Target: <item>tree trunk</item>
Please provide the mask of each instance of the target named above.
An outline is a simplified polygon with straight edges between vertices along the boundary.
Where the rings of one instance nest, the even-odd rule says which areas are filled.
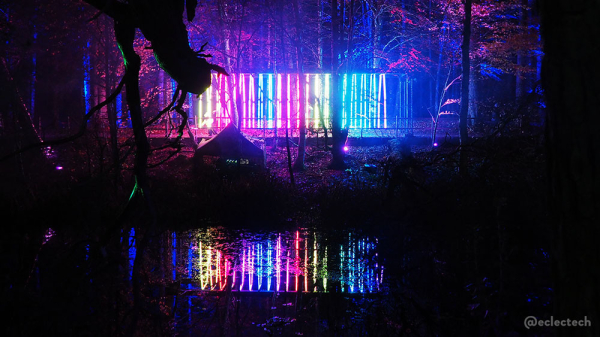
[[[600,165],[600,134],[597,129],[600,124],[600,85],[598,81],[600,74],[598,37],[600,33],[600,5],[598,1],[577,2],[549,0],[539,2],[542,18],[542,30],[545,56],[543,62],[542,78],[547,102],[547,138],[550,215],[554,232],[555,319],[586,319],[591,322],[591,327],[565,327],[559,329],[559,336],[600,336],[600,244]]]
[[[120,173],[118,139],[116,102],[112,101],[107,106],[107,115],[109,124],[110,138],[111,152],[115,177],[115,184],[117,183]],[[112,37],[109,33],[110,21],[109,17],[105,16],[104,19],[105,30],[104,39],[105,51],[104,49],[105,57],[105,97],[107,98],[113,90],[113,83],[114,79],[110,67],[110,56],[112,43]]]
[[[469,86],[469,92],[468,115],[468,126],[473,126],[476,122],[478,115],[477,91],[477,82],[474,76],[470,76],[469,81],[470,81]]]
[[[300,20],[298,0],[293,0],[292,5],[293,3],[294,18],[296,26],[296,35],[297,39],[296,42],[298,81],[297,83],[299,87],[298,90],[299,95],[298,99],[299,107],[298,106],[299,114],[299,135],[297,156],[294,165],[294,171],[303,171],[305,168],[304,164],[306,140],[306,117],[305,94],[306,81],[303,68],[302,31],[302,24]]]
[[[375,12],[376,8],[371,8],[372,18],[372,34],[373,38],[372,45],[373,50],[372,53],[373,60],[372,64],[374,70],[379,70],[381,61],[377,51],[379,47],[381,24],[379,19]]]
[[[322,7],[323,3],[323,0],[317,0],[318,9],[317,32],[317,53],[318,57],[317,64],[319,70],[323,69],[323,40],[322,35],[323,13]]]
[[[338,58],[339,44],[339,22],[337,5],[339,0],[332,0],[331,11],[331,28],[332,32],[331,47],[331,89],[330,100],[331,104],[332,138],[332,160],[329,167],[333,169],[343,169],[345,168],[343,147],[345,142],[347,133],[344,136],[344,130],[342,130],[342,111],[340,107],[339,90]]]
[[[230,38],[231,39],[230,21],[227,16],[226,3],[225,1],[220,1],[218,5],[221,22],[221,28],[223,32],[226,66],[226,70],[230,73],[232,73],[231,48]],[[226,81],[226,85],[229,93],[229,100],[232,101],[230,115],[231,121],[239,131],[240,123],[237,101],[233,101],[234,92],[237,86],[234,82],[239,74],[228,78],[223,78],[220,80]]]
[[[466,0],[464,7],[465,14],[465,18],[463,30],[462,59],[462,86],[461,105],[459,125],[460,133],[460,143],[461,147],[460,151],[459,168],[461,174],[466,174],[468,161],[464,148],[468,141],[467,123],[469,108],[469,92],[470,70],[470,60],[469,55],[470,47],[471,25],[471,18],[472,0]]]
[[[288,114],[290,112],[283,108],[288,106],[288,101],[287,96],[288,86],[282,84],[283,88],[282,92],[282,117],[284,125],[285,131],[286,149],[287,153],[288,173],[289,171],[291,185],[294,187],[295,183],[293,171],[291,151],[290,146],[289,133],[289,129],[288,125],[289,121]]]
[[[141,59],[134,51],[135,26],[122,22],[115,21],[115,36],[123,57],[125,65],[125,74],[126,98],[130,113],[136,148],[134,166],[135,185],[132,192],[131,198],[139,193],[143,197],[151,217],[152,221],[139,244],[132,272],[132,289],[134,304],[133,312],[128,331],[128,336],[133,336],[137,327],[137,323],[143,300],[142,291],[142,266],[146,248],[155,235],[156,214],[150,194],[147,172],[147,165],[150,148],[143,122],[139,89],[139,73],[141,66]]]

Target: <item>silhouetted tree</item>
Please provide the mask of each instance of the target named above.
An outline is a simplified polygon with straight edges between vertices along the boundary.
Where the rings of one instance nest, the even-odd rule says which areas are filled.
[[[468,136],[467,123],[469,106],[470,62],[470,44],[471,34],[472,0],[466,0],[464,6],[465,17],[464,18],[463,33],[462,56],[462,85],[461,106],[459,124],[461,150],[460,153],[460,168],[461,174],[465,174],[467,169],[467,157],[464,147],[468,141]]]
[[[581,320],[585,317],[591,321],[591,328],[580,328],[562,327],[560,331],[560,336],[596,336],[600,335],[600,257],[600,193],[600,134],[597,129],[600,124],[600,83],[600,67],[598,63],[600,26],[600,3],[596,1],[577,2],[556,0],[540,1],[542,20],[542,34],[544,42],[543,81],[547,103],[547,140],[550,208],[554,240],[556,317]]]

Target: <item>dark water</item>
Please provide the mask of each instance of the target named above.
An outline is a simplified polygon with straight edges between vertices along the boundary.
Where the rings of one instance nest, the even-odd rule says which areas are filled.
[[[44,292],[64,285],[76,293],[77,305],[61,304],[68,310],[52,319],[94,327],[90,333],[100,329],[102,334],[117,335],[125,333],[132,324],[134,298],[132,277],[135,263],[142,263],[138,279],[141,296],[135,330],[145,335],[154,331],[159,335],[205,336],[268,336],[272,335],[295,336],[346,336],[385,335],[386,324],[382,316],[387,284],[384,259],[378,253],[378,239],[353,230],[325,232],[302,228],[294,231],[270,232],[230,231],[223,228],[207,228],[180,232],[166,232],[153,239],[142,255],[138,256],[138,238],[135,229],[123,234],[119,244],[122,261],[113,273],[101,273],[97,270],[108,270],[103,257],[85,241],[72,252],[74,268],[57,270],[55,263],[48,263],[50,256],[59,255],[66,239],[49,228],[43,240],[44,250],[35,275],[38,290]],[[75,287],[66,285],[64,280],[80,280]]]
[[[315,335],[331,329],[332,324],[343,331],[354,325],[354,331],[349,335],[361,334],[360,324],[365,308],[381,290],[385,275],[382,260],[377,252],[377,238],[363,236],[353,230],[327,233],[304,229],[288,232],[261,233],[240,231],[227,231],[222,228],[209,228],[180,232],[173,232],[165,235],[161,257],[164,283],[175,285],[172,296],[165,296],[164,305],[174,312],[173,330],[183,335],[268,335],[272,334],[297,335]],[[129,258],[131,271],[136,253],[135,233],[132,229],[130,236]]]

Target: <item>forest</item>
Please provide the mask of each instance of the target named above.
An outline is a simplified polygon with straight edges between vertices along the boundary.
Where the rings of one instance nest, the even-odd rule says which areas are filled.
[[[199,336],[597,336],[600,332],[599,293],[600,153],[598,83],[598,1],[528,0],[146,0],[0,1],[0,71],[0,201],[4,231],[0,245],[2,335]]]

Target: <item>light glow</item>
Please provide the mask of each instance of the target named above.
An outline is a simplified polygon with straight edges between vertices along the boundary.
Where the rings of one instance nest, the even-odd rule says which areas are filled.
[[[245,239],[233,250],[225,250],[214,242],[215,234],[208,231],[206,235],[172,235],[172,248],[173,278],[178,277],[195,280],[200,291],[226,291],[228,287],[228,278],[231,277],[231,290],[248,292],[328,292],[331,281],[338,281],[342,288],[337,291],[352,293],[372,293],[378,291],[383,280],[383,268],[378,261],[375,241],[348,233],[343,243],[330,246],[325,238],[315,232],[298,230],[291,233],[282,233],[256,239]],[[186,273],[175,274],[178,267],[186,266]],[[192,244],[188,250],[181,250],[185,245],[184,238]],[[130,251],[131,263],[136,250]],[[130,240],[131,248],[135,249],[135,242]],[[331,256],[338,256],[339,259],[330,260]],[[130,235],[131,239],[135,235],[133,231]],[[235,266],[231,261],[237,261]]]

